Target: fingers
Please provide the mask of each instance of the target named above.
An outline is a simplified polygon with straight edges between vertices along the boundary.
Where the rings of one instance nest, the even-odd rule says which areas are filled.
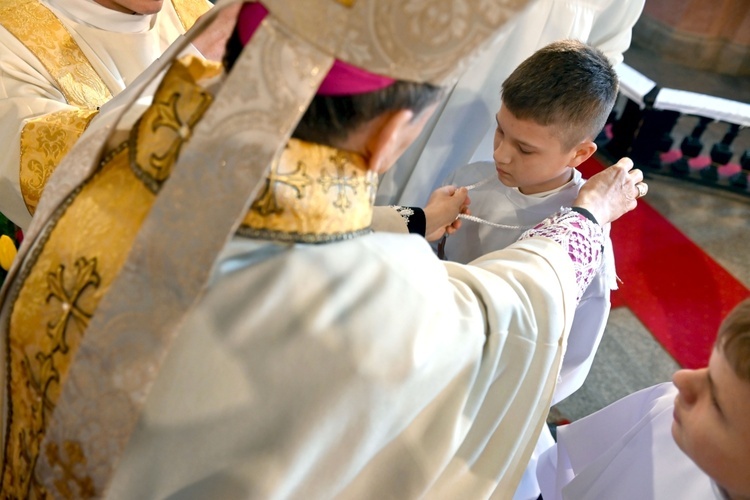
[[[636,208],[638,198],[645,196],[648,191],[648,185],[643,180],[643,173],[639,168],[634,168],[632,160],[628,158],[622,158],[616,163],[591,177],[583,186],[574,202],[574,206],[579,206],[590,211],[600,223],[612,222],[624,214]]]
[[[448,185],[438,188],[438,190],[442,190],[446,195],[453,196],[456,192],[458,190],[457,186],[453,185]]]
[[[464,187],[459,187],[461,188],[457,188],[453,194],[454,197],[461,200],[462,205],[467,203],[467,206],[469,202],[468,195],[468,190]]]
[[[621,169],[627,173],[626,183],[634,186],[635,195],[632,197],[636,199],[644,197],[648,191],[648,185],[643,180],[643,173],[640,169],[634,168],[634,164],[630,158],[624,157],[612,166]],[[634,191],[629,189],[624,192],[629,193]]]
[[[633,183],[636,191],[635,200],[644,197],[648,192],[648,184],[642,181],[644,180],[643,172],[639,169],[633,168],[634,164],[629,158],[621,158],[616,164],[618,167],[628,170],[628,180]]]
[[[456,219],[453,223],[447,226],[446,225],[445,231],[448,235],[452,235],[460,229],[461,225],[462,224],[461,219]]]
[[[640,169],[634,168],[628,172],[628,174],[631,179],[634,183],[638,183],[642,181],[644,177],[643,178],[643,173]]]
[[[637,193],[636,198],[641,198],[645,196],[648,192],[648,185],[644,182],[638,182],[634,185],[637,189]]]
[[[628,157],[624,157],[619,160],[619,161],[615,163],[612,167],[616,167],[624,169],[625,171],[629,171],[633,169],[634,165],[633,161],[629,158]]]

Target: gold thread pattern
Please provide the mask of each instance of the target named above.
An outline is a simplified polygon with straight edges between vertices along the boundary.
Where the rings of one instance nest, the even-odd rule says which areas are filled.
[[[149,148],[156,144],[150,141],[139,142],[140,136],[134,133],[126,144],[106,155],[95,175],[67,201],[41,250],[35,254],[14,302],[9,321],[8,354],[7,362],[9,405],[1,489],[4,496],[13,498],[42,497],[48,494],[35,472],[36,465],[42,457],[61,472],[54,482],[54,496],[69,498],[88,498],[97,495],[81,443],[70,440],[42,445],[51,416],[58,401],[72,361],[100,301],[121,269],[138,229],[154,201],[154,194],[134,172],[131,149]],[[202,91],[192,79],[193,74],[214,74],[216,64],[205,62],[205,72],[188,60],[187,65],[177,64],[167,73],[154,98],[160,102],[171,103],[188,124],[196,123],[206,107]],[[170,173],[175,156],[167,155],[160,164],[160,173],[165,179]],[[159,157],[160,151],[147,150],[144,157]],[[184,140],[171,129],[175,140]],[[156,120],[147,121],[149,127]],[[158,110],[153,116],[162,116]]]
[[[277,200],[276,193],[276,184],[279,183],[289,186],[295,191],[297,198],[303,198],[305,189],[312,183],[312,178],[305,173],[305,166],[302,162],[298,162],[296,170],[288,174],[281,174],[274,170],[270,172],[266,181],[264,189],[252,205],[251,209],[255,210],[261,215],[279,214],[283,212],[283,208]]]
[[[342,239],[355,232],[364,232],[371,224],[373,202],[377,183],[375,175],[369,171],[363,158],[354,153],[292,139],[278,161],[270,169],[264,188],[254,201],[239,230],[240,235],[286,242],[293,241],[308,243],[331,241]]]
[[[215,77],[221,73],[221,64],[203,61],[194,57],[186,57],[183,63],[173,67],[170,78],[163,81],[154,99],[154,105],[148,108],[133,130],[133,140],[139,144],[139,148],[131,148],[132,162],[139,176],[145,177],[144,181],[154,190],[168,177],[184,143],[190,139],[193,128],[213,100],[211,95],[203,89],[195,85],[196,80]]]
[[[180,21],[186,31],[191,28],[200,16],[209,10],[210,6],[205,0],[172,0],[173,5]]]
[[[323,172],[318,182],[326,192],[336,188],[336,199],[333,203],[334,207],[338,208],[342,213],[352,205],[352,201],[349,195],[349,189],[356,195],[361,179],[353,170],[352,175],[347,175],[346,168],[349,164],[349,160],[347,156],[341,152],[337,152],[328,158],[335,169],[335,175],[331,175],[326,171]]]
[[[51,11],[36,0],[19,0],[12,2],[5,2],[5,6],[0,10],[0,23],[36,56],[55,81],[69,104],[86,109],[96,109],[112,98],[112,94],[68,31],[60,21]]]
[[[47,274],[46,299],[51,318],[35,346],[26,346],[12,343],[11,348],[20,360],[17,376],[27,388],[24,399],[28,405],[24,408],[11,407],[17,416],[25,415],[25,427],[15,429],[16,440],[11,439],[6,452],[6,465],[3,475],[3,494],[15,497],[25,497],[32,491],[37,498],[43,496],[44,491],[33,475],[45,429],[60,391],[61,373],[67,370],[72,342],[81,337],[91,316],[81,297],[90,287],[96,289],[101,282],[96,267],[96,259],[87,259],[82,257],[75,262],[73,276],[66,279],[64,264],[59,264],[56,270]],[[18,453],[18,466],[13,471],[8,466],[14,450]]]
[[[402,7],[413,0],[378,0],[374,2],[358,2],[351,10],[326,0],[328,8],[316,9],[324,0],[305,2],[267,0],[272,15],[261,26],[228,77],[219,99],[202,124],[202,133],[186,146],[192,154],[183,155],[184,167],[173,178],[159,212],[150,215],[144,236],[158,238],[162,251],[154,252],[151,247],[137,248],[129,261],[139,266],[129,266],[111,292],[128,300],[116,301],[103,317],[100,329],[96,315],[85,341],[89,348],[80,352],[70,376],[77,384],[63,384],[66,396],[61,399],[45,440],[63,443],[69,438],[81,444],[95,484],[103,492],[128,440],[165,352],[175,336],[171,325],[177,323],[203,290],[214,259],[225,243],[240,205],[244,206],[248,192],[256,192],[258,174],[270,165],[334,57],[340,57],[340,47],[359,49],[360,44],[345,44],[346,35],[360,33],[363,50],[347,61],[372,71],[410,80],[440,82],[460,69],[450,65],[489,39],[499,26],[489,24],[481,7],[489,1],[452,0],[424,6],[433,10],[456,6],[474,13],[467,18],[464,40],[455,38],[452,53],[433,48],[424,34],[409,45],[393,36],[398,53],[389,53],[380,34],[396,35],[408,20]],[[54,482],[62,473],[57,466],[44,465],[48,455],[43,454],[37,466],[48,488],[56,488]],[[201,246],[185,245],[198,220],[209,234]],[[107,355],[121,368],[128,367],[127,377],[117,377],[97,361]],[[197,214],[184,210],[195,202],[199,195],[208,209]],[[106,404],[119,398],[130,403],[116,413]],[[118,341],[127,339],[133,345],[125,359]],[[123,198],[124,214],[136,207],[133,200]],[[511,4],[523,5],[526,0],[499,0],[504,9]],[[160,238],[163,227],[171,227],[172,238]],[[144,279],[154,294],[141,295]],[[341,29],[342,36],[336,36],[325,29]],[[216,168],[201,168],[209,158]],[[188,268],[178,266],[182,262],[200,263]],[[391,12],[391,19],[380,22],[383,13]],[[228,147],[211,149],[208,145],[221,143]],[[247,160],[249,152],[256,152],[255,162]],[[63,217],[54,231],[62,230],[59,226],[71,217]],[[77,255],[95,255],[78,249]],[[107,194],[114,197],[120,193],[115,189]],[[178,288],[183,292],[179,297],[172,292]],[[231,137],[238,137],[237,141],[222,140]],[[134,308],[142,313],[133,317]],[[238,141],[246,133],[248,140]],[[436,19],[445,18],[439,11]],[[315,40],[314,46],[304,40]],[[304,23],[308,31],[297,24]]]
[[[85,130],[91,120],[98,112],[94,110],[84,109],[72,109],[59,111],[38,117],[27,122],[21,133],[20,152],[19,181],[22,195],[30,214],[34,214],[43,190],[50,176],[61,160],[67,153]]]

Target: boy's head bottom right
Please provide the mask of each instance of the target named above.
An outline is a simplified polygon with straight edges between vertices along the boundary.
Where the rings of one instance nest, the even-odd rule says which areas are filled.
[[[673,381],[678,390],[674,405],[672,435],[678,447],[723,489],[727,497],[733,500],[750,499],[750,417],[750,312],[750,299],[746,299],[733,309],[719,327],[716,341],[707,367],[693,370],[681,370],[674,374]]]
[[[507,186],[516,187],[524,194],[536,194],[558,188],[571,180],[573,169],[591,156],[596,150],[595,138],[604,126],[616,100],[618,89],[617,74],[604,54],[597,49],[575,40],[561,40],[541,48],[519,65],[503,83],[501,107],[496,116],[497,125],[494,141],[494,159],[500,181]]]

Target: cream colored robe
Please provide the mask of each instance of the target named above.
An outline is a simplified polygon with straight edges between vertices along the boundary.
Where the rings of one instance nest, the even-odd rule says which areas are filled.
[[[32,121],[38,121],[57,113],[57,117],[52,122],[58,131],[42,136],[40,148],[44,148],[48,155],[55,156],[66,141],[60,135],[74,134],[74,141],[96,111],[96,105],[91,105],[92,111],[82,116],[77,112],[82,109],[68,102],[47,68],[14,36],[0,25],[0,147],[4,153],[0,157],[0,211],[24,230],[32,219],[23,197],[19,177],[20,147],[23,129]],[[91,0],[41,0],[42,4],[50,8],[72,36],[112,96],[116,96],[164,52],[167,47],[185,31],[171,0],[165,0],[162,9],[158,14],[146,16],[124,14],[104,7]],[[41,177],[30,182],[29,186],[38,187]]]
[[[375,233],[348,241],[319,245],[280,245],[237,238],[225,249],[207,294],[187,319],[163,366],[112,485],[111,498],[160,498],[176,495],[187,498],[487,498],[495,491],[497,498],[510,498],[545,418],[575,304],[572,265],[560,246],[546,239],[526,240],[469,266],[438,262],[423,237]]]
[[[573,264],[562,246],[546,238],[529,239],[483,257],[470,266],[439,261],[422,236],[373,233],[336,243],[286,245],[235,237],[218,258],[208,289],[185,319],[161,369],[111,483],[109,498],[320,498],[511,498],[546,418],[576,304],[577,289]],[[165,228],[164,237],[185,239],[185,244],[200,244],[189,235],[172,234]],[[108,121],[103,117],[86,132],[91,133]],[[87,425],[96,426],[96,414],[86,414]],[[150,374],[125,373],[129,380]]]

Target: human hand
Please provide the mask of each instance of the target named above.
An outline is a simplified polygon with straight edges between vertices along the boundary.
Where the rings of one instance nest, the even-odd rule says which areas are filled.
[[[206,59],[214,61],[221,61],[224,55],[226,44],[234,29],[239,11],[243,4],[239,3],[228,6],[218,13],[217,16],[192,42],[195,47]]]
[[[453,234],[461,227],[461,221],[457,216],[462,213],[470,214],[468,207],[470,200],[468,196],[468,191],[465,187],[458,188],[455,186],[442,186],[434,191],[431,195],[424,209],[426,223],[425,238],[429,241],[434,241],[439,239],[445,234]]]
[[[582,187],[572,205],[588,210],[597,220],[602,225],[613,221],[637,206],[637,199],[646,195],[649,186],[643,180],[643,173],[638,169],[633,168],[633,162],[628,158],[622,158],[618,162],[593,176]]]

